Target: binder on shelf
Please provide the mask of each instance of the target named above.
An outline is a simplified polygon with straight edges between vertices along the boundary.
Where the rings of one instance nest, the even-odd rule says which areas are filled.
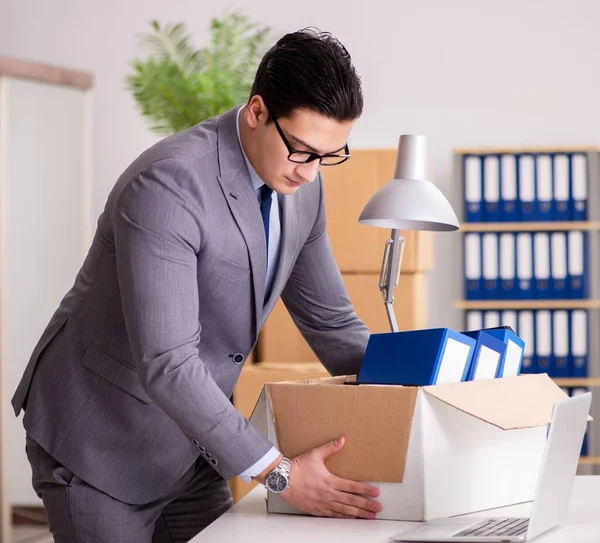
[[[465,274],[465,296],[467,300],[480,300],[484,299],[484,290],[482,282],[482,268],[481,234],[477,233],[467,233],[464,237],[464,252]]]
[[[501,326],[500,319],[500,312],[498,311],[489,310],[484,312],[484,324],[483,329],[494,328]]]
[[[533,247],[532,234],[525,232],[517,233],[517,255],[516,259],[517,269],[517,291],[520,298],[528,299],[533,297],[534,292],[533,287]]]
[[[572,206],[572,220],[579,221],[583,221],[587,220],[588,189],[588,176],[587,157],[585,154],[577,153],[571,156],[571,184]]]
[[[357,379],[358,384],[379,384],[421,386],[464,381],[468,374],[476,341],[468,336],[447,328],[440,328],[391,333],[371,334]]]
[[[533,361],[532,365],[533,373],[546,373],[550,374],[551,369],[550,365],[552,349],[552,337],[551,314],[549,310],[537,310],[535,317],[535,347]]]
[[[466,316],[465,328],[468,330],[479,330],[483,328],[483,315],[482,311],[476,310],[467,311]]]
[[[587,270],[588,252],[587,241],[587,234],[581,231],[570,231],[567,238],[568,262],[567,272],[568,278],[568,293],[570,298],[581,299],[588,297],[588,286],[589,280]]]
[[[498,237],[496,233],[484,233],[482,236],[482,259],[484,290],[484,299],[497,299],[499,295],[498,282]]]
[[[515,155],[511,154],[505,154],[501,156],[500,163],[500,204],[501,208],[500,217],[500,221],[507,222],[517,222],[520,218],[520,210],[517,205],[518,200],[517,181],[517,163]]]
[[[511,310],[505,310],[501,312],[500,318],[501,326],[508,326],[519,335],[518,326],[517,311]]]
[[[552,201],[553,197],[552,178],[552,166],[550,154],[537,154],[536,159],[536,219],[538,221],[548,221],[552,220]]]
[[[592,423],[588,422],[586,432],[584,436],[580,456],[588,456],[589,452],[589,439],[588,439],[590,432],[590,427]],[[581,394],[585,394],[588,390],[587,388],[579,387],[575,387],[571,389],[570,397],[571,396],[573,397]]]
[[[471,381],[490,379],[502,376],[502,369],[506,352],[507,346],[504,342],[483,330],[470,330],[470,331],[461,332],[476,341],[470,366],[466,380]]]
[[[534,235],[534,249],[533,253],[534,261],[535,293],[537,298],[542,299],[546,299],[550,297],[549,283],[550,277],[550,240],[548,232],[536,232]]]
[[[570,206],[569,157],[565,154],[556,154],[553,158],[553,195],[552,218],[555,221],[569,221],[571,214]]]
[[[500,182],[499,159],[496,155],[483,156],[483,180],[485,209],[484,218],[485,222],[497,222],[501,220],[500,195]]]
[[[503,299],[512,299],[517,298],[516,275],[516,266],[515,257],[516,253],[515,240],[515,233],[503,233],[499,235],[499,253],[500,297]]]
[[[587,310],[577,309],[571,311],[570,332],[570,359],[569,364],[571,377],[582,378],[588,377],[588,343],[589,339],[588,322],[588,317]]]
[[[463,164],[464,189],[465,199],[465,220],[468,222],[481,222],[484,220],[482,203],[482,164],[481,157],[477,156],[465,156]]]
[[[569,354],[569,316],[567,310],[554,310],[552,313],[552,355],[549,375],[560,378],[569,377],[569,366],[568,362]]]
[[[555,299],[564,299],[568,298],[567,280],[567,234],[564,232],[555,232],[551,234],[551,245],[550,249],[551,257],[551,283],[550,287],[551,297]]]
[[[535,351],[535,328],[534,324],[535,316],[534,311],[530,310],[524,310],[518,312],[518,333],[524,342],[524,353],[521,371],[523,373],[534,373],[534,368],[533,364]]]
[[[526,221],[535,221],[537,215],[535,211],[535,168],[534,157],[531,155],[520,155],[518,158],[518,183],[519,199],[521,203],[521,220]]]
[[[501,327],[491,329],[484,329],[483,331],[501,341],[506,347],[505,353],[501,358],[498,370],[497,377],[513,377],[520,374],[523,360],[525,343],[522,338],[517,335],[513,330]]]

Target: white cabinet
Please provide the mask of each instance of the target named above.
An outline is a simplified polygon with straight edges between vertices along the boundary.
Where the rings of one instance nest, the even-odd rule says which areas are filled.
[[[37,341],[61,299],[70,288],[89,246],[90,172],[90,98],[92,78],[89,74],[0,57],[0,512],[0,542],[9,541],[11,508],[16,505],[42,505],[31,486],[31,470],[24,451],[25,436],[21,417],[15,418],[9,402]]]

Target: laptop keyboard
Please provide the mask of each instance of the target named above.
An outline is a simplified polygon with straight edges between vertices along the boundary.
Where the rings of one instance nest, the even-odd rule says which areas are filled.
[[[528,526],[529,519],[517,518],[494,518],[487,519],[460,532],[452,535],[452,537],[463,537],[490,536],[494,537],[499,536],[519,536],[526,533]]]

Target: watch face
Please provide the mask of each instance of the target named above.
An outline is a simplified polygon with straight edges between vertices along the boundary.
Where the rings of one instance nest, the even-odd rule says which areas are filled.
[[[272,472],[268,477],[266,483],[267,481],[267,488],[273,492],[278,493],[283,492],[287,488],[288,482],[286,477],[280,473],[276,472]]]

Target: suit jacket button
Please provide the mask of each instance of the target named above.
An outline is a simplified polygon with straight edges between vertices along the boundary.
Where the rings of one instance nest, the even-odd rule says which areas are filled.
[[[196,439],[192,439],[191,441],[194,446],[198,448],[199,448],[199,443]]]
[[[232,356],[232,358],[234,363],[238,365],[243,363],[245,359],[244,355],[240,353],[238,353]]]

